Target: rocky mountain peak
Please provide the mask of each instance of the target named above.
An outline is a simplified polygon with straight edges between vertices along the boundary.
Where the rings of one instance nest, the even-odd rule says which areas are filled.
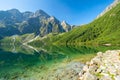
[[[57,20],[54,16],[50,16],[48,19],[48,21],[53,21]]]
[[[61,23],[58,19],[53,16],[51,16],[48,18],[48,22],[60,24]]]
[[[65,20],[64,19],[61,23],[61,25],[66,26],[67,26],[67,24]]]
[[[42,17],[49,18],[50,16],[42,10],[37,10],[34,14],[35,17]]]
[[[65,32],[71,30],[71,28],[69,24],[67,24],[64,20],[63,22],[63,26],[62,26],[60,21],[56,18],[54,16],[50,16],[45,12],[42,10],[37,10],[35,13],[27,11],[22,13],[18,10],[16,9],[13,9],[5,11],[0,11],[0,22],[1,20],[0,25],[1,23],[0,28],[0,30],[3,30],[1,34],[0,32],[0,35],[5,36],[3,37],[7,36],[11,36],[15,34],[18,34],[16,35],[22,34],[35,33],[35,35],[45,36],[46,35],[50,33],[60,33]],[[7,32],[9,31],[9,32],[7,35],[6,32]],[[10,29],[8,28],[11,27]]]
[[[56,17],[52,16],[48,19],[51,21],[51,20],[55,20],[55,18]]]
[[[113,8],[119,3],[120,3],[120,0],[114,0],[114,2],[110,5],[99,15],[96,17],[98,18],[102,16],[107,12],[111,10]]]
[[[6,11],[14,15],[17,14],[21,14],[21,12],[17,9],[11,9]]]
[[[21,22],[23,20],[23,16],[21,12],[17,9],[11,9],[4,12],[7,14],[3,14],[4,18],[5,21],[3,22],[8,22],[5,24],[12,24],[10,23],[14,24],[16,22]]]
[[[25,18],[29,18],[33,16],[35,14],[33,12],[27,11],[23,13],[23,17]]]
[[[12,10],[7,10],[7,12],[14,16],[21,16],[22,15],[20,11],[17,9],[10,9]]]
[[[62,25],[64,30],[67,32],[70,30],[71,30],[71,26],[64,20],[61,22],[61,26]]]

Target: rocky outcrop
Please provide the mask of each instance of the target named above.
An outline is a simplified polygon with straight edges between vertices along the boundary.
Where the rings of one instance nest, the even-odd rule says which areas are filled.
[[[96,17],[98,18],[102,16],[107,12],[111,10],[113,8],[119,3],[120,3],[120,0],[114,0],[114,2],[110,5],[99,15]]]
[[[82,72],[79,73],[80,78],[78,79],[81,80],[120,80],[120,50],[114,50],[110,51],[111,50],[104,52],[106,53],[98,52],[96,57],[91,60],[91,61],[86,63],[86,64],[83,68]]]
[[[61,24],[62,25],[64,30],[67,32],[71,30],[72,29],[72,25],[71,27],[68,23],[65,22],[67,21],[62,21]]]

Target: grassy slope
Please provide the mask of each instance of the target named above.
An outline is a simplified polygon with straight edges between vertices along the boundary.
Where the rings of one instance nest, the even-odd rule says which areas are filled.
[[[55,34],[51,33],[43,37],[40,37],[33,41],[27,44],[34,46],[35,47],[48,46],[52,45],[52,44],[61,38],[63,37],[61,36],[65,33],[57,34]]]
[[[109,43],[116,44],[120,44],[120,4],[119,4],[111,10],[101,17],[86,25],[80,26],[82,27],[78,27],[67,33],[63,35],[61,39],[60,39],[55,43],[60,44],[62,43],[65,44],[67,43],[68,44],[85,43],[90,44],[92,43],[97,44],[95,43],[104,44]]]

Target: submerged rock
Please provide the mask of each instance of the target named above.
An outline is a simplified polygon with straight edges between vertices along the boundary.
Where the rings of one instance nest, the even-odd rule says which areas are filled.
[[[70,63],[66,65],[63,67],[61,67],[53,72],[54,73],[49,74],[47,78],[49,79],[43,79],[46,80],[77,80],[79,77],[78,73],[79,75],[79,71],[81,71],[84,65],[85,64],[83,64],[79,62],[70,62]]]
[[[79,76],[79,80],[120,80],[120,50],[112,50],[110,51],[111,50],[104,52],[106,53],[98,52],[96,57],[94,58],[89,62],[87,62],[87,63],[83,68],[83,69],[79,74],[80,78]]]

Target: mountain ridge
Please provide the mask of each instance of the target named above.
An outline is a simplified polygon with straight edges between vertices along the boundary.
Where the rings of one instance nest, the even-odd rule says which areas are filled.
[[[17,9],[9,9],[11,10],[1,11],[0,12],[0,31],[3,31],[1,32],[0,33],[0,37],[10,36],[15,35],[20,35],[30,33],[35,33],[35,35],[39,35],[42,36],[46,35],[50,33],[59,33],[66,32],[66,30],[62,27],[64,26],[60,24],[62,23],[56,18],[49,15],[45,12],[42,10],[38,10],[35,12],[25,11],[27,12],[21,12]],[[68,24],[67,23],[68,27],[70,27],[72,26],[68,26],[70,25]],[[71,30],[70,28],[68,31]]]

